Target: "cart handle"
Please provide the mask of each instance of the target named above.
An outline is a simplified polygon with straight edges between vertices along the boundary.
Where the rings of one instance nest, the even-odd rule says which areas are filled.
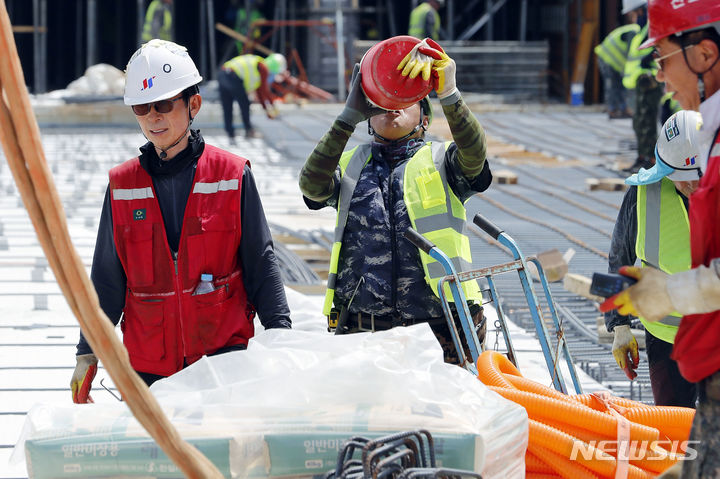
[[[499,236],[503,233],[503,230],[498,227],[493,223],[479,213],[474,216],[473,223],[484,231],[492,237],[492,238],[497,240]]]
[[[411,242],[417,247],[429,255],[431,249],[435,247],[434,244],[412,228],[408,228],[404,234],[405,238]]]

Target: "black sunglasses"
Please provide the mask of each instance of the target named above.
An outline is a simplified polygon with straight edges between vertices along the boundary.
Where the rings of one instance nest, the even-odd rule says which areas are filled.
[[[182,95],[172,99],[168,99],[155,102],[151,103],[132,105],[132,110],[136,116],[143,116],[148,114],[151,110],[153,106],[158,113],[164,114],[168,113],[172,111],[174,107],[174,102],[183,98]]]

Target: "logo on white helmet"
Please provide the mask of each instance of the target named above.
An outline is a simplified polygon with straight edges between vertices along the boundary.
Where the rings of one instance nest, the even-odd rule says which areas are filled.
[[[677,116],[672,116],[670,120],[666,122],[664,130],[667,141],[670,141],[675,138],[679,136],[680,133],[679,128],[677,125]]]
[[[142,91],[152,88],[154,83],[153,80],[157,76],[153,76],[148,78],[143,79],[142,86],[143,87],[139,89]]]

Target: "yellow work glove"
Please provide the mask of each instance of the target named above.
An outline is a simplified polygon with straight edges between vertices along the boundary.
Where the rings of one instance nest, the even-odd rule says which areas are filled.
[[[77,363],[71,381],[72,398],[74,403],[93,403],[90,393],[92,382],[97,372],[97,367],[98,359],[94,354],[76,355]]]
[[[642,317],[649,321],[658,321],[671,313],[675,310],[668,294],[666,284],[670,275],[658,269],[650,267],[642,268],[631,266],[624,266],[618,270],[620,274],[637,279],[639,281],[628,288],[604,301],[599,307],[603,313],[617,308],[618,313],[624,316],[630,315]]]
[[[619,270],[620,274],[636,278],[638,282],[621,292],[609,298],[600,305],[600,310],[605,312],[616,308],[621,315],[639,316],[649,321],[657,321],[674,312],[684,315],[707,313],[720,310],[720,259],[714,259],[709,266],[702,265],[690,270],[669,275],[655,268],[643,268],[624,266]]]
[[[420,73],[425,81],[429,80],[431,75],[433,76],[433,85],[439,99],[442,99],[451,95],[456,92],[456,78],[455,80],[456,67],[455,63],[445,52],[440,45],[430,38],[425,38],[410,51],[397,66],[397,70],[402,70],[400,75],[415,79]]]
[[[625,373],[630,380],[634,379],[638,375],[635,371],[639,363],[638,345],[629,325],[620,325],[614,327],[614,339],[612,347],[612,353],[618,365]]]

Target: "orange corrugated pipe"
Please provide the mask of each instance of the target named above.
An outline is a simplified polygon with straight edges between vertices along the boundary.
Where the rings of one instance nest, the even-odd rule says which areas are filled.
[[[617,460],[612,456],[593,446],[563,432],[530,419],[529,424],[529,449],[542,460],[546,462],[542,455],[537,454],[536,447],[549,449],[562,457],[567,464],[580,465],[601,477],[614,477],[617,466]],[[637,466],[630,464],[628,468],[628,479],[643,479],[653,477]],[[571,459],[574,447],[578,447],[583,450],[576,452],[575,458]]]
[[[593,409],[604,412],[608,411],[602,401],[598,400],[593,394],[581,394],[579,395],[573,395],[568,397],[571,399],[577,401]],[[653,407],[643,403],[616,396],[611,396],[610,402],[616,405],[626,408],[649,408]]]
[[[618,419],[610,415],[595,411],[582,405],[564,401],[560,401],[537,394],[516,390],[487,386],[504,397],[525,407],[529,417],[537,419],[547,419],[582,428],[591,431],[595,431],[602,435],[612,437],[616,435]],[[630,423],[630,440],[647,441],[656,441],[659,437],[659,430],[640,424]]]
[[[595,474],[585,467],[577,463],[573,463],[569,462],[568,458],[560,455],[546,448],[533,444],[529,444],[529,450],[541,460],[552,467],[557,474],[565,479],[598,479],[599,476]]]
[[[538,394],[553,398],[554,399],[565,401],[572,401],[569,396],[553,388],[544,385],[521,376],[507,375],[504,377],[514,388],[519,390]]]
[[[563,478],[560,475],[551,473],[540,473],[528,472],[530,473],[526,473],[525,479],[554,479]]]
[[[662,447],[663,443],[652,444],[655,450],[651,449],[642,454],[642,458],[635,458],[640,451],[649,447],[652,443],[644,442],[632,444],[628,452],[629,462],[634,465],[655,472],[662,472],[673,465],[679,458],[682,454],[675,454],[665,448]],[[592,443],[595,447],[612,456],[617,458],[617,436],[608,437],[599,435],[595,432],[589,431],[574,427],[556,421],[542,420],[538,422],[561,431],[586,443]]]
[[[505,375],[521,376],[520,372],[512,363],[512,362],[503,355],[494,351],[487,350],[480,354],[476,363],[478,373],[478,377],[484,384],[501,387],[514,388],[510,382],[505,377]]]
[[[528,450],[526,453],[525,458],[526,472],[529,472],[545,474],[554,474],[554,469],[544,462],[538,458],[538,457]]]
[[[658,428],[662,438],[667,438],[673,440],[683,441],[689,438],[692,423],[695,413],[695,409],[680,407],[658,406],[650,408],[632,408],[627,410],[624,415],[630,421]]]

